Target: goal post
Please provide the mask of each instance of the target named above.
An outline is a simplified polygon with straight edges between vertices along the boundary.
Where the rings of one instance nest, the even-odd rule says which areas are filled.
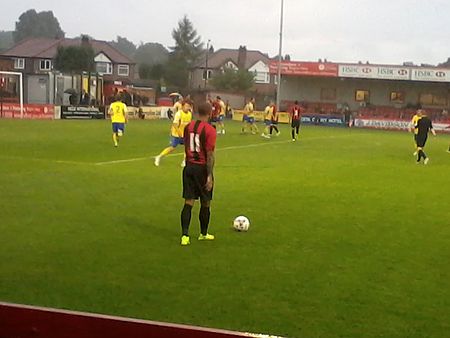
[[[0,97],[1,103],[3,105],[4,96],[3,94],[5,91],[5,87],[7,91],[8,89],[8,83],[10,82],[9,79],[14,76],[18,77],[19,81],[18,83],[19,95],[20,114],[20,118],[23,119],[24,115],[24,88],[23,73],[19,72],[5,71],[0,71],[1,87],[2,93]]]

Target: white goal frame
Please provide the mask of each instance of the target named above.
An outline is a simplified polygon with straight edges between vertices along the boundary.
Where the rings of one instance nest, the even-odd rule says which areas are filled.
[[[19,92],[20,112],[20,118],[23,119],[24,115],[24,101],[23,96],[24,92],[23,85],[23,73],[19,72],[4,71],[0,71],[0,77],[2,74],[7,75],[15,75],[19,77]]]

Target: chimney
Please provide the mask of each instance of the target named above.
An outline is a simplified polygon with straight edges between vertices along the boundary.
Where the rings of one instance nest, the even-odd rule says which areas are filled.
[[[239,70],[244,70],[246,69],[245,64],[246,66],[247,56],[247,51],[246,46],[240,46],[239,49],[238,54],[238,58],[237,63],[238,61],[238,66]]]

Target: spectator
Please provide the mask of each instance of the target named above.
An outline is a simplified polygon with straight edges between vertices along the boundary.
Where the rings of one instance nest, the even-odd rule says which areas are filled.
[[[90,96],[83,88],[79,104],[83,106],[88,106],[90,103]]]

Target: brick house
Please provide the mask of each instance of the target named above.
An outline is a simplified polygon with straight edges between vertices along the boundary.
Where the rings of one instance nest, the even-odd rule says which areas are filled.
[[[39,38],[30,38],[19,43],[10,49],[0,54],[0,65],[4,68],[11,68],[6,70],[24,73],[24,98],[26,103],[52,103],[55,99],[53,95],[56,84],[55,74],[53,70],[54,61],[57,54],[58,47],[78,46],[82,44],[82,39],[78,38],[74,39],[66,38],[59,39]],[[105,41],[93,40],[88,40],[95,53],[95,62],[96,72],[101,76],[104,85],[117,83],[121,85],[131,84],[135,76],[135,63]],[[73,83],[65,86],[71,86],[75,87]],[[9,67],[5,66],[9,63]]]
[[[211,90],[212,88],[208,81],[216,74],[223,72],[224,69],[229,68],[237,70],[247,70],[255,74],[255,83],[252,91],[261,95],[274,96],[276,89],[276,82],[275,75],[271,75],[269,71],[269,66],[271,59],[265,54],[259,51],[253,50],[249,50],[244,46],[240,46],[239,49],[220,49],[215,52],[210,53],[194,66],[190,75],[191,87],[195,89],[202,89]]]

